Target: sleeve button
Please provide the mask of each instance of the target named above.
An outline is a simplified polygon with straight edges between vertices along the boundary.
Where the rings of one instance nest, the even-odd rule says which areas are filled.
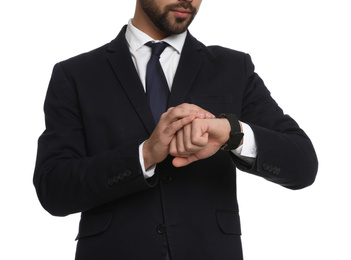
[[[113,178],[109,178],[107,183],[108,183],[109,186],[111,186],[115,183],[114,182]]]
[[[268,166],[267,163],[265,163],[262,165],[264,170],[267,171],[268,170]]]
[[[123,174],[119,174],[118,177],[119,180],[122,181],[124,180],[126,176],[122,173]]]
[[[124,173],[125,178],[126,177],[130,177],[132,173],[130,170],[126,170]]]
[[[118,176],[114,176],[113,178],[113,182],[116,183],[120,182],[119,181],[119,180]]]
[[[273,174],[275,175],[279,175],[280,171],[280,168],[276,167],[273,169]]]

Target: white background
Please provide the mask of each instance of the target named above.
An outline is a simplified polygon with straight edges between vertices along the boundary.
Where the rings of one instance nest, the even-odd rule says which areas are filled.
[[[350,173],[350,98],[351,24],[349,0],[297,0],[293,1],[265,0],[215,0],[203,2],[201,9],[190,30],[195,37],[207,45],[217,44],[246,52],[251,55],[257,71],[285,112],[294,117],[308,134],[314,143],[320,162],[319,174],[314,185],[304,190],[291,191],[246,173],[238,172],[238,193],[242,223],[244,255],[246,260],[351,260]],[[33,1],[15,0],[0,2],[0,110],[1,134],[0,193],[1,207],[0,232],[1,240],[0,259],[21,259],[52,260],[73,259],[76,245],[74,240],[78,229],[79,215],[74,215],[63,218],[53,217],[43,210],[38,202],[32,182],[37,138],[44,129],[43,103],[52,68],[56,62],[100,46],[112,40],[134,12],[135,1],[107,0],[94,1],[88,0]]]

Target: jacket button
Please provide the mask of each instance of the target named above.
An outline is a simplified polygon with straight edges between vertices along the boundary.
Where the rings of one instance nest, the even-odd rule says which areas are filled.
[[[171,176],[167,174],[163,176],[162,179],[165,183],[169,184],[172,180]]]
[[[166,226],[163,224],[161,224],[156,227],[156,231],[160,234],[162,234],[166,233]]]

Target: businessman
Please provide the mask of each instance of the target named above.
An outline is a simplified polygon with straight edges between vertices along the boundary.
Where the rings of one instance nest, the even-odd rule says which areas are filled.
[[[137,0],[134,17],[122,29],[116,38],[104,46],[56,64],[49,85],[44,105],[46,128],[39,139],[34,181],[38,197],[43,207],[53,215],[60,216],[81,212],[76,255],[76,260],[149,259],[154,260],[221,259],[243,259],[240,222],[236,193],[236,168],[291,189],[301,189],[314,183],[318,165],[316,154],[309,138],[293,119],[284,113],[271,96],[260,77],[256,74],[249,55],[217,46],[207,47],[193,37],[187,29],[200,7],[202,0]]]

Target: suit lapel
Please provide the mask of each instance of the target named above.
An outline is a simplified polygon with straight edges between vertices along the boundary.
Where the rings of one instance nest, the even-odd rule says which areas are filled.
[[[124,90],[135,110],[138,114],[145,127],[150,135],[154,131],[155,125],[150,107],[148,103],[147,98],[138,74],[133,63],[125,37],[126,25],[114,40],[108,45],[107,59],[113,70],[117,78]],[[201,51],[202,48],[199,42],[188,33],[182,52],[176,74],[174,79],[169,102],[169,107],[178,105],[184,102],[187,94],[190,89],[201,66],[203,59],[203,54]]]
[[[107,59],[113,69],[116,76],[120,83],[133,106],[150,135],[154,131],[155,125],[151,110],[148,103],[147,98],[138,74],[133,63],[127,43],[125,37],[126,25],[121,31],[115,40],[111,42],[108,48]]]
[[[173,83],[169,103],[169,107],[173,107],[178,105],[184,102],[188,92],[193,84],[194,81],[198,73],[202,63],[204,55],[201,51],[202,47],[200,43],[188,32],[187,37],[185,41],[181,56],[177,70]]]

